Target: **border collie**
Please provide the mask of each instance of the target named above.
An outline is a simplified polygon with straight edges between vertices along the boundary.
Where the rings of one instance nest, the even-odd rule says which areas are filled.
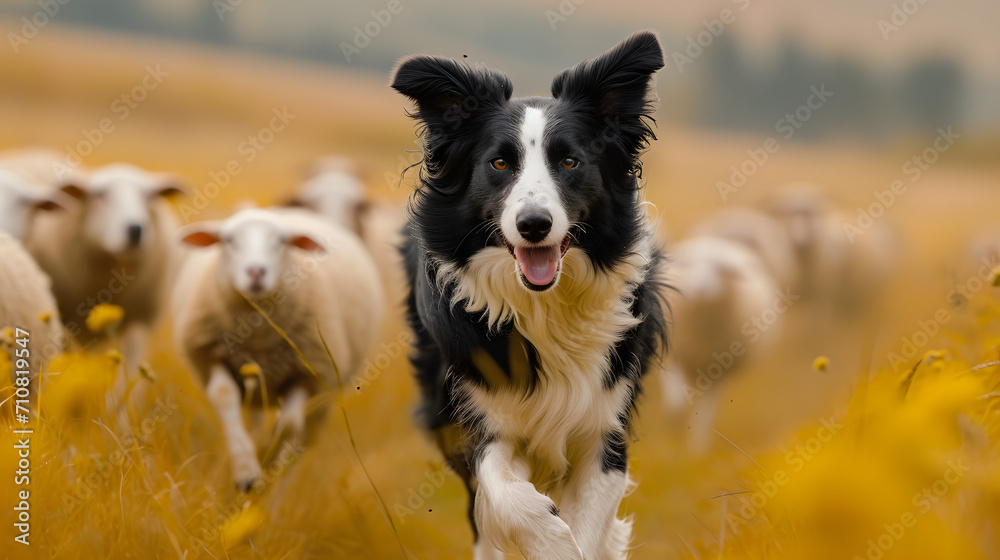
[[[665,342],[665,320],[657,282],[663,262],[639,195],[640,155],[651,137],[652,75],[663,66],[662,50],[654,32],[639,32],[600,56],[561,72],[551,84],[552,97],[511,98],[513,86],[505,74],[443,58],[416,55],[402,60],[393,74],[392,87],[416,103],[412,115],[423,128],[424,155],[418,185],[409,205],[408,240],[403,248],[410,287],[408,317],[417,338],[412,358],[423,397],[422,416],[449,462],[467,484],[477,560],[502,558],[501,550],[531,559],[625,559],[632,523],[616,515],[628,487],[627,457],[630,423],[642,376]]]

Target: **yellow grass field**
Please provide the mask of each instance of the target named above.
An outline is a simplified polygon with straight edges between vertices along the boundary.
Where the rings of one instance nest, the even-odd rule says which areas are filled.
[[[621,513],[636,516],[633,559],[942,559],[1000,558],[1000,367],[1000,289],[980,282],[963,310],[949,305],[955,267],[969,236],[1000,222],[1000,166],[995,139],[963,138],[887,209],[884,219],[900,230],[903,260],[874,322],[829,321],[807,305],[792,307],[778,350],[727,384],[713,449],[707,457],[691,458],[677,444],[653,374],[640,405],[631,465],[637,488],[621,505]],[[161,321],[149,352],[152,392],[147,409],[133,411],[131,435],[114,426],[100,403],[116,364],[109,355],[67,356],[53,363],[39,396],[41,417],[30,437],[30,546],[15,543],[17,443],[9,386],[0,391],[0,522],[0,558],[63,559],[107,558],[416,559],[472,558],[464,488],[411,418],[417,395],[406,356],[407,336],[398,304],[386,314],[383,340],[364,379],[345,380],[342,394],[323,397],[336,403],[319,442],[308,449],[271,449],[263,460],[267,471],[261,491],[239,495],[232,483],[220,425],[172,343],[170,317]],[[172,170],[189,178],[192,197],[177,201],[186,221],[223,217],[244,198],[268,205],[291,193],[311,159],[337,152],[358,159],[375,199],[402,204],[412,187],[413,172],[400,181],[401,170],[417,160],[413,123],[404,116],[405,102],[379,77],[244,55],[52,27],[20,55],[0,54],[0,150],[34,144],[79,152],[86,166],[124,160],[155,170]],[[646,198],[654,204],[663,238],[680,238],[700,217],[723,205],[716,186],[761,138],[663,127],[645,159]],[[782,147],[726,204],[754,204],[790,180],[817,182],[847,210],[868,205],[902,173],[902,164],[926,146],[920,140],[880,149],[839,141]],[[151,65],[168,74],[125,115],[115,100],[141,83]],[[295,115],[285,130],[261,135],[276,109]],[[949,319],[930,337],[913,336],[943,309]],[[251,152],[242,144],[252,136],[274,139]],[[109,119],[114,130],[94,136],[103,119]],[[818,355],[830,359],[824,371],[812,367]],[[225,171],[234,159],[240,173]],[[390,296],[401,304],[402,287]],[[906,352],[903,366],[891,357]]]

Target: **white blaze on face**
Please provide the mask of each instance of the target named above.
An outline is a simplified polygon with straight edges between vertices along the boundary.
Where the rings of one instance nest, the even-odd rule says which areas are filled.
[[[518,176],[505,202],[500,225],[506,241],[511,245],[521,274],[532,287],[543,289],[556,283],[563,255],[568,247],[569,220],[561,200],[557,183],[549,171],[544,144],[544,135],[547,119],[542,109],[528,107],[521,125],[520,138],[522,161]],[[519,222],[532,215],[546,216],[552,221],[548,233],[541,240],[529,241],[519,230]]]

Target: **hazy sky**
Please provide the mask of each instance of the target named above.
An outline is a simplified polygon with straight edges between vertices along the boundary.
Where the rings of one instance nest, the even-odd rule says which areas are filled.
[[[791,31],[816,51],[850,52],[876,63],[895,64],[902,58],[919,56],[928,52],[949,52],[964,60],[971,70],[1000,77],[1000,1],[994,0],[683,0],[516,0],[505,2],[470,0],[402,0],[406,10],[420,11],[442,19],[474,20],[514,11],[519,19],[545,21],[547,12],[573,11],[551,33],[569,35],[605,20],[637,28],[650,25],[683,38],[702,29],[702,20],[716,18],[724,8],[732,10],[737,18],[733,26],[741,36],[751,39],[752,48],[767,51]],[[268,1],[225,0],[239,7],[233,23],[250,33],[293,36],[301,26],[335,28],[357,22],[371,10],[385,9],[388,0],[272,0]],[[207,0],[133,0],[154,9],[162,17],[181,21],[198,13]],[[895,7],[916,11],[886,40],[878,24],[879,20],[891,21]],[[0,0],[0,9],[27,12],[38,10],[37,0]],[[409,27],[414,34],[426,33],[426,27]]]
[[[861,62],[879,77],[897,76],[915,61],[940,56],[960,62],[966,93],[962,104],[969,123],[992,126],[1000,120],[1000,0],[507,0],[399,0],[403,9],[373,37],[356,60],[345,62],[341,46],[373,20],[372,11],[383,13],[391,0],[72,0],[53,19],[58,23],[72,23],[75,15],[86,11],[116,13],[118,2],[143,7],[149,18],[179,32],[196,29],[214,16],[207,3],[227,3],[235,8],[221,21],[229,40],[271,52],[306,54],[324,62],[348,64],[374,75],[386,75],[399,56],[419,52],[452,56],[469,55],[470,62],[484,62],[509,74],[518,86],[517,95],[546,94],[551,75],[585,57],[598,54],[626,34],[639,28],[658,29],[668,57],[686,50],[692,37],[705,38],[706,26],[739,39],[738,44],[761,65],[778,60],[771,55],[789,38],[795,39],[819,63],[850,58]],[[30,14],[39,10],[38,0],[0,0],[0,14]],[[694,79],[691,73],[679,73],[669,62],[663,83],[682,86]],[[718,22],[725,11],[730,23]],[[761,67],[761,76],[769,76],[768,68]]]
[[[605,2],[588,0],[579,9],[612,13],[635,10],[658,14],[673,27],[695,31],[700,28],[703,19],[717,17],[721,10],[728,8],[736,12],[738,33],[752,40],[747,43],[764,50],[774,47],[789,30],[814,49],[823,51],[848,52],[876,63],[895,64],[902,58],[916,57],[929,53],[948,52],[963,60],[975,71],[1000,76],[1000,3],[995,0],[927,0],[921,5],[919,0],[718,0],[714,2],[660,2],[645,0],[628,0]],[[896,31],[886,28],[887,40],[880,28],[879,19],[891,23],[895,6],[911,10],[919,6]],[[902,21],[902,16],[896,15],[896,21]]]
[[[440,19],[474,20],[514,11],[519,19],[545,21],[547,12],[573,11],[552,33],[568,35],[601,22],[611,21],[633,27],[652,26],[682,38],[701,29],[703,19],[717,17],[723,9],[733,9],[736,19],[734,26],[741,36],[752,39],[752,48],[767,51],[791,31],[816,51],[850,52],[876,63],[897,64],[901,58],[914,57],[931,52],[952,52],[976,72],[1000,76],[1000,0],[683,0],[516,0],[505,2],[469,0],[402,0],[406,10],[418,10]],[[293,36],[301,26],[350,27],[371,10],[384,9],[388,0],[272,0],[268,1],[228,0],[239,8],[233,23],[251,33]],[[163,18],[182,20],[198,13],[207,0],[134,0],[155,9]],[[891,21],[895,6],[904,9],[918,8],[886,41],[877,21]],[[0,7],[28,12],[38,9],[36,0],[0,0]],[[409,27],[414,34],[426,33],[426,28]],[[500,24],[511,25],[507,19]]]

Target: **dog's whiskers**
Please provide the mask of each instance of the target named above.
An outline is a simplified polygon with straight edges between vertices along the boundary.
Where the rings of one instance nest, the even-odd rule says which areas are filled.
[[[492,226],[496,226],[491,222],[487,222],[480,224],[470,230],[462,239],[457,245],[455,250],[451,256],[453,259],[467,239],[478,231],[485,227]],[[488,234],[487,239],[490,238]]]
[[[500,226],[495,223],[489,223],[490,227],[486,235],[486,239],[484,243],[484,247],[488,245],[490,240],[496,232],[500,232]]]

